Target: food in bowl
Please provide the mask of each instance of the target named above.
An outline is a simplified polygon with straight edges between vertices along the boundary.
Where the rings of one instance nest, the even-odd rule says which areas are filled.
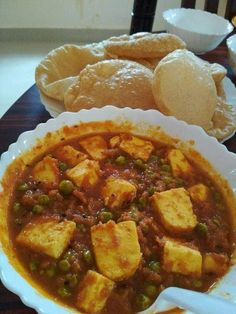
[[[64,111],[76,111],[95,107],[99,108],[111,104],[121,108],[128,106],[132,108],[151,109],[156,109],[167,115],[172,115],[189,123],[195,124],[204,128],[206,132],[221,141],[226,139],[234,133],[236,126],[236,111],[234,107],[226,102],[223,80],[228,72],[224,67],[216,63],[211,64],[199,58],[185,48],[185,44],[178,36],[162,33],[157,34],[145,33],[137,33],[132,35],[123,35],[110,38],[101,42],[85,45],[65,45],[50,52],[38,65],[35,72],[36,83],[41,93],[41,99],[46,108],[53,117]],[[163,75],[157,76],[158,70],[165,61],[174,57],[177,64],[174,72],[170,74],[170,79],[164,80]],[[163,96],[155,86],[157,81],[162,85],[166,85],[166,90],[175,92],[167,93],[172,100],[172,106],[178,110],[167,110],[167,107],[161,99]],[[188,69],[192,74],[192,80],[186,81],[184,76],[190,60],[196,70]],[[194,89],[194,82],[200,82],[200,76],[202,72],[206,87],[202,81],[201,88]],[[210,89],[211,84],[211,90],[208,98],[205,91]],[[176,97],[177,83],[180,87]],[[194,94],[198,95],[194,98],[190,98]],[[181,68],[180,63],[186,63]],[[178,76],[172,74],[178,72]],[[191,96],[186,97],[187,93]]]
[[[103,113],[116,111],[117,117],[115,121],[87,122],[85,116],[68,114],[69,126],[64,124],[62,118],[59,130],[51,120],[51,131],[37,141],[31,149],[20,156],[10,165],[2,182],[3,191],[1,195],[1,214],[5,211],[4,206],[9,205],[7,217],[10,239],[2,239],[5,250],[11,249],[17,263],[23,266],[22,273],[56,301],[89,313],[113,313],[115,308],[118,313],[134,313],[149,306],[161,290],[169,286],[176,285],[195,290],[205,291],[228,271],[234,242],[232,231],[235,225],[235,218],[232,211],[235,205],[233,194],[225,180],[221,178],[207,161],[191,147],[191,143],[184,143],[165,134],[159,126],[145,129],[141,122],[133,124],[131,118],[119,123],[119,117],[124,112],[111,107],[105,107]],[[139,115],[160,118],[156,112],[129,111],[131,116]],[[90,117],[99,116],[99,110],[93,110]]]
[[[228,52],[229,60],[231,66],[234,73],[235,75],[236,71],[236,36],[235,34],[227,38],[226,43],[228,48]]]
[[[212,127],[212,119],[216,108],[217,96],[216,86],[210,71],[209,71],[202,65],[202,61],[189,51],[185,50],[177,50],[168,55],[160,61],[154,72],[153,87],[153,92],[158,108],[165,114],[175,116],[181,120],[184,120],[191,124],[201,125],[206,130]]]
[[[105,43],[105,48],[108,53],[114,56],[139,59],[142,58],[152,59],[153,58],[160,58],[165,56],[169,53],[177,49],[182,49],[186,48],[185,42],[180,38],[172,34],[161,33],[155,34],[146,32],[142,32],[131,35],[122,35],[118,37],[112,37],[108,39]]]
[[[129,106],[133,108],[154,109],[156,107],[152,91],[152,86],[153,72],[142,64],[127,60],[116,60],[105,60],[92,65],[87,66],[80,74],[76,81],[68,88],[64,95],[64,102],[66,110],[76,112],[83,108],[102,107],[111,104],[118,107],[122,107]]]
[[[186,48],[185,44],[181,39],[174,35],[168,34],[153,34],[145,32],[129,35],[131,36],[125,35],[110,38],[101,42],[84,45],[64,45],[53,50],[40,62],[35,71],[35,78],[36,84],[40,90],[48,96],[60,101],[64,101],[64,93],[71,83],[72,84],[81,71],[89,64],[91,65],[103,60],[122,58],[130,59],[139,63],[143,64],[149,68],[153,69],[158,62],[159,58],[164,56],[176,49]]]
[[[231,23],[227,20],[222,17],[207,11],[193,9],[177,8],[169,9],[163,12],[163,17],[167,31],[180,37],[186,44],[188,49],[195,53],[200,54],[210,51],[216,48],[223,40],[227,35],[233,31],[233,27]]]

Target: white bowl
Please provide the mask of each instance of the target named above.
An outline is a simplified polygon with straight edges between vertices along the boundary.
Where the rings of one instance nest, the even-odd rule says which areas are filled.
[[[165,22],[166,30],[170,33],[177,35],[185,41],[187,45],[187,49],[199,54],[215,49],[223,40],[233,29],[233,27],[231,23],[222,17],[205,11],[193,9],[175,8],[177,9],[170,9],[162,13]]]
[[[229,62],[234,73],[235,75],[236,73],[236,34],[231,36],[227,39],[226,43],[227,43],[228,50]]]
[[[236,155],[230,152],[214,138],[207,136],[205,132],[198,126],[191,126],[172,117],[167,117],[155,110],[147,110],[124,108],[122,109],[111,106],[107,106],[99,109],[95,108],[88,110],[84,109],[77,113],[64,112],[54,119],[51,119],[44,123],[38,125],[35,130],[26,132],[20,135],[16,143],[10,145],[8,151],[2,154],[0,162],[0,178],[1,180],[9,165],[18,157],[26,152],[36,146],[39,151],[45,149],[42,145],[38,145],[38,140],[43,138],[50,132],[54,132],[55,137],[61,138],[61,133],[56,131],[66,126],[80,125],[84,125],[88,122],[103,122],[109,120],[116,122],[117,127],[121,131],[128,128],[132,132],[145,135],[158,133],[162,130],[173,138],[177,138],[185,142],[191,141],[193,148],[200,152],[214,167],[216,171],[223,175],[228,181],[235,194],[236,194]],[[74,310],[55,302],[40,291],[37,291],[30,281],[26,281],[19,271],[20,268],[15,266],[14,252],[9,253],[9,242],[6,250],[5,244],[7,231],[7,219],[3,214],[0,221],[0,278],[5,286],[11,291],[17,294],[25,304],[33,308],[40,314],[65,314],[80,313]],[[210,293],[229,299],[236,302],[236,267],[232,266],[228,273],[222,278]],[[109,131],[111,124],[106,123],[105,128]],[[51,136],[46,138],[53,142],[55,138]],[[11,191],[6,191],[2,197],[6,197]],[[85,128],[86,132],[91,132],[91,128]],[[0,179],[0,192],[3,188],[2,184]],[[8,312],[14,311],[10,307]],[[100,126],[97,131],[102,131]]]

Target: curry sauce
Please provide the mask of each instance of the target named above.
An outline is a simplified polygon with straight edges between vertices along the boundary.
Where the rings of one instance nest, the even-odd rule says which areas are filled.
[[[168,145],[126,133],[105,133],[80,137],[69,140],[62,141],[28,164],[24,172],[17,180],[14,190],[12,203],[9,209],[9,227],[15,250],[21,263],[34,280],[56,299],[85,313],[134,313],[145,309],[151,305],[161,291],[171,285],[199,291],[206,291],[228,270],[232,248],[230,233],[230,228],[227,205],[221,193],[209,177],[190,160],[180,150]]]

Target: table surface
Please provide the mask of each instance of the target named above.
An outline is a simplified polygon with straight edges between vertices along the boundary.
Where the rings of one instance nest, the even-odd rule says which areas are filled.
[[[37,88],[34,84],[33,86],[20,97],[5,114],[0,120],[0,154],[7,150],[9,145],[15,142],[20,134],[25,131],[33,129],[40,123],[46,122],[50,117],[49,113],[44,108],[40,100]],[[0,283],[0,314],[32,314],[36,313],[34,310],[27,307],[22,303],[19,297],[10,292]],[[213,51],[201,56],[204,59],[210,62],[216,62],[225,66],[228,71],[228,76],[236,85],[236,76],[234,76],[228,63],[227,54],[227,49],[225,46],[221,46]],[[235,135],[223,144],[231,151],[236,153],[236,135]],[[56,314],[55,312],[50,314]]]

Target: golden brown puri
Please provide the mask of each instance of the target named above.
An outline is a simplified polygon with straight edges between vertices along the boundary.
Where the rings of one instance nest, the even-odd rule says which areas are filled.
[[[37,67],[35,73],[35,79],[37,87],[44,93],[48,96],[58,100],[63,100],[65,91],[76,79],[76,77],[84,67],[88,64],[93,64],[106,58],[105,52],[103,47],[103,43],[98,44],[94,44],[82,46],[72,45],[65,45],[55,49],[50,52],[40,63]]]
[[[167,115],[171,115],[190,124],[198,125],[208,130],[212,125],[212,118],[216,108],[217,98],[215,83],[209,71],[205,68],[194,54],[186,50],[176,50],[162,59],[154,71],[153,88],[153,93],[157,107],[162,112]]]
[[[104,46],[108,54],[114,55],[119,57],[134,58],[158,58],[166,56],[169,53],[177,49],[182,49],[186,47],[186,45],[184,41],[175,35],[164,33],[153,34],[151,33],[138,33],[131,35],[123,35],[119,37],[112,37],[105,42]]]
[[[208,134],[215,137],[219,140],[224,140],[234,132],[236,128],[236,111],[235,107],[231,105],[226,103],[222,98],[218,97],[217,105],[212,119],[213,125],[213,127],[207,131]]]
[[[116,57],[112,56],[114,57],[110,59],[112,59],[127,60],[139,63],[139,64],[143,65],[149,69],[153,71],[154,71],[156,67],[162,58],[144,58],[130,58],[120,57]]]
[[[135,62],[124,60],[105,60],[89,66],[82,70],[76,82],[68,88],[65,94],[64,103],[67,110],[72,111],[77,111],[83,108],[100,107],[107,105],[113,105],[119,107],[126,107],[148,109],[156,107],[152,92],[152,86],[153,72],[144,66]]]
[[[224,88],[223,82],[221,80],[219,83],[215,83],[217,92],[217,94],[221,99],[222,97],[222,100],[226,101],[226,92]]]

